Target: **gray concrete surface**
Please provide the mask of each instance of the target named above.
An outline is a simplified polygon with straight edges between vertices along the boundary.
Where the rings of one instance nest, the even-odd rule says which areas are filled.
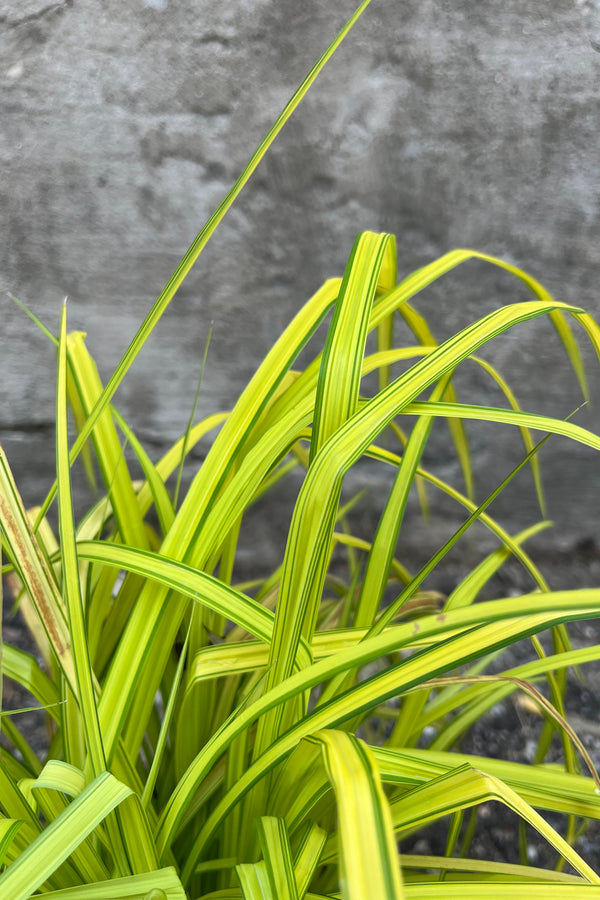
[[[198,415],[229,406],[285,323],[327,276],[341,274],[357,231],[368,228],[396,233],[401,275],[458,246],[471,246],[507,258],[539,277],[556,296],[600,314],[600,8],[596,0],[510,1],[375,0],[321,77],[213,238],[120,391],[116,402],[156,454],[186,426],[210,321],[215,325]],[[68,295],[70,327],[84,329],[105,380],[198,229],[218,203],[291,93],[355,5],[355,0],[54,0],[0,0],[0,433],[27,503],[39,502],[53,478],[54,351],[3,291],[15,293],[54,331],[64,295]],[[507,376],[525,408],[564,416],[581,400],[551,326],[541,320],[497,340],[484,354]],[[590,451],[558,438],[542,453],[550,514],[561,527],[541,543],[567,550],[584,539],[596,546],[600,492],[600,459]],[[503,303],[524,297],[523,289],[506,273],[472,262],[444,278],[418,300],[439,338]],[[518,460],[521,448],[513,429],[470,427],[479,497]],[[529,482],[523,478],[496,509],[515,530],[539,517]],[[473,366],[460,377],[461,397],[496,404],[500,396]],[[448,477],[458,477],[445,431],[437,430],[426,461]],[[600,431],[600,367],[585,347],[594,403],[575,420]],[[432,497],[436,528],[444,529],[457,513]],[[376,498],[387,477],[375,470],[356,477],[373,483]],[[410,533],[421,542],[422,526],[416,523]]]

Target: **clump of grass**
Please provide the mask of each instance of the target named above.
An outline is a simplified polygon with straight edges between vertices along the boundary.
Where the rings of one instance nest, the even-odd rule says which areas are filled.
[[[600,878],[572,846],[583,822],[600,818],[600,792],[594,766],[563,715],[566,670],[600,658],[600,646],[572,650],[565,623],[600,616],[600,589],[551,592],[523,545],[545,522],[511,536],[485,510],[521,467],[529,464],[540,491],[533,433],[558,434],[600,450],[600,438],[571,422],[522,411],[502,378],[485,360],[478,361],[505,391],[507,407],[493,408],[458,402],[452,382],[456,369],[507,328],[549,315],[585,390],[584,368],[569,323],[579,324],[599,352],[600,328],[581,308],[555,301],[537,281],[513,266],[475,251],[455,250],[397,282],[395,238],[387,234],[359,233],[342,279],[330,279],[306,303],[272,348],[231,410],[194,423],[162,459],[155,463],[111,402],[117,387],[198,255],[272,140],[363,8],[365,1],[307,78],[219,209],[198,235],[105,387],[80,333],[69,334],[64,307],[57,344],[56,483],[40,509],[26,512],[5,455],[0,452],[0,522],[9,578],[42,660],[4,644],[3,673],[29,690],[49,715],[53,736],[46,760],[39,761],[13,717],[1,719],[12,749],[0,748],[0,895],[4,898],[170,898],[367,898],[600,896]],[[474,257],[508,270],[529,288],[531,299],[495,310],[439,345],[411,301],[427,285]],[[455,749],[459,739],[486,710],[519,689],[548,717],[540,752],[557,730],[564,745],[564,766],[525,765],[463,755]],[[547,840],[575,874],[469,858],[469,831],[461,828],[463,813],[489,800],[500,801]],[[276,492],[292,467],[303,472],[281,563],[269,576],[247,587],[232,584],[240,527],[249,508],[266,492]],[[452,498],[465,512],[465,522],[418,574],[410,573],[396,554],[409,492],[428,483]],[[470,418],[518,427],[526,448],[523,461],[483,503],[473,501],[465,423]],[[371,541],[356,538],[345,526],[341,494],[345,476],[364,459],[386,463],[395,475]],[[425,579],[476,521],[494,533],[499,545],[439,606],[421,590]],[[425,469],[422,460],[435,418],[445,418],[468,485],[465,494]],[[531,576],[532,591],[524,596],[476,602],[486,584],[509,556],[517,558]],[[73,516],[70,467],[82,451],[103,480],[103,494],[80,520]],[[398,855],[399,840],[450,816],[444,856]],[[182,461],[203,436],[218,433],[179,505],[168,488]],[[489,656],[524,638],[531,639],[536,658],[498,676],[485,675]],[[331,572],[332,550],[346,547],[349,575]],[[396,346],[394,323],[401,318],[415,338],[408,346]],[[67,442],[67,408],[70,403],[80,433],[72,449]],[[373,397],[361,394],[362,378],[376,370],[380,381]],[[564,814],[566,837],[545,821],[545,810]],[[332,310],[324,347],[311,340]],[[58,536],[53,533],[46,514],[58,498]],[[141,466],[142,480],[132,478],[125,446]],[[552,652],[544,652],[537,635],[551,628]],[[302,370],[293,368],[302,350],[313,354]],[[407,371],[392,378],[392,365],[409,360]],[[370,332],[377,335],[377,351],[365,352]]]

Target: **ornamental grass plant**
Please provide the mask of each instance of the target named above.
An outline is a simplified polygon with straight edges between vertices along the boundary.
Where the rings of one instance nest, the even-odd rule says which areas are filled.
[[[540,522],[511,535],[486,510],[518,471],[527,465],[540,492],[537,449],[553,433],[600,450],[600,437],[571,422],[523,411],[501,375],[480,354],[488,342],[518,324],[548,315],[585,392],[585,377],[573,326],[600,352],[600,328],[582,308],[556,301],[537,281],[515,266],[476,251],[455,250],[398,281],[395,239],[388,234],[359,233],[343,274],[320,287],[280,336],[231,410],[193,422],[165,456],[155,462],[112,401],[121,382],[198,256],[284,123],[369,1],[365,1],[309,74],[216,212],[198,235],[149,313],[109,382],[103,385],[82,333],[68,333],[66,305],[56,335],[38,322],[57,349],[56,482],[40,508],[25,510],[4,452],[0,454],[0,517],[5,574],[38,649],[35,656],[4,643],[2,673],[31,692],[48,717],[51,738],[46,758],[39,760],[14,714],[1,715],[5,740],[0,750],[0,897],[4,900],[126,900],[256,900],[431,898],[600,897],[600,878],[576,849],[576,839],[600,813],[600,783],[591,760],[563,713],[567,672],[600,659],[600,645],[572,649],[567,623],[600,617],[600,589],[552,592],[523,545],[548,523]],[[495,310],[439,345],[413,302],[428,285],[474,258],[505,269],[528,288],[529,299]],[[463,755],[458,741],[485,712],[516,691],[525,693],[545,717],[536,765]],[[259,498],[278,492],[291,470],[303,473],[279,566],[256,583],[234,583],[239,533],[248,511]],[[555,870],[472,858],[469,813],[490,800],[505,805],[556,851]],[[427,485],[431,504],[440,491],[462,510],[465,522],[418,573],[396,554],[409,494]],[[472,419],[511,426],[524,447],[522,461],[484,501],[473,500],[465,422]],[[379,499],[380,520],[368,541],[347,526],[341,487],[354,466],[386,465],[393,475],[390,491]],[[426,579],[474,524],[493,533],[498,546],[439,602],[424,590]],[[467,484],[464,491],[435,476],[422,462],[434,422],[444,418]],[[453,375],[466,360],[473,360],[501,387],[507,402],[500,408],[472,405],[455,394]],[[529,594],[481,601],[479,595],[508,558],[516,558],[531,580]],[[71,468],[78,456],[103,484],[96,502],[76,520],[71,497]],[[446,830],[446,851],[438,856],[398,853],[399,842],[435,822]],[[531,661],[493,675],[487,665],[501,650],[522,639],[531,642]],[[205,435],[213,442],[180,499],[182,464]],[[563,750],[563,764],[544,764],[546,750],[557,733]],[[413,338],[399,346],[395,323],[402,320]],[[79,434],[69,447],[68,406]],[[377,372],[377,388],[366,393],[363,378]],[[331,563],[334,548],[344,553],[345,569]],[[58,533],[47,517],[57,500]],[[546,814],[561,814],[562,827],[552,827]],[[143,477],[132,476],[132,456]]]

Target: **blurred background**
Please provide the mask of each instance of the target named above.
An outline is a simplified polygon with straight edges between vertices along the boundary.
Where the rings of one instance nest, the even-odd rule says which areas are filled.
[[[600,317],[600,7],[597,0],[477,0],[375,0],[317,81],[208,245],[115,398],[155,459],[186,429],[210,324],[214,324],[197,416],[229,407],[288,321],[326,278],[342,274],[358,230],[386,230],[397,235],[399,278],[455,247],[471,247],[502,257],[534,274],[559,300],[574,303]],[[195,234],[225,194],[289,97],[357,4],[349,0],[0,0],[0,435],[26,503],[41,503],[54,477],[54,350],[10,298],[13,293],[56,333],[64,295],[68,295],[69,328],[83,330],[105,382]],[[544,532],[538,548],[556,571],[555,580],[600,583],[600,456],[563,438],[552,438],[540,455],[553,531]],[[548,321],[539,320],[499,338],[482,353],[509,381],[524,409],[564,417],[582,402],[562,347]],[[469,262],[440,280],[414,301],[440,340],[495,308],[528,296],[514,277],[481,262]],[[516,429],[469,425],[477,498],[481,500],[524,454]],[[464,518],[461,511],[431,495],[431,522],[425,526],[415,503],[404,549],[416,559]],[[514,532],[541,518],[530,476],[527,472],[491,510]],[[368,534],[376,523],[390,475],[374,466],[356,472],[350,491],[369,484],[371,498],[362,502],[357,528]],[[283,502],[271,500],[270,515],[250,531],[249,564],[257,541],[267,562],[289,517]],[[469,364],[458,375],[460,399],[503,406],[503,398],[486,375]],[[460,487],[461,477],[444,424],[439,423],[425,463]],[[573,421],[600,431],[600,365],[581,334],[593,401]]]

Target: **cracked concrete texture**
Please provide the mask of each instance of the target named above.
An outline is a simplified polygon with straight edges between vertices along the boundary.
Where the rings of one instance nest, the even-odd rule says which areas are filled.
[[[397,237],[401,275],[458,246],[471,246],[509,259],[541,279],[557,297],[600,314],[597,286],[600,256],[599,54],[594,50],[596,4],[557,0],[550,8],[537,0],[460,2],[375,0],[286,128],[213,238],[117,396],[117,402],[133,426],[158,446],[174,439],[185,428],[210,322],[215,324],[198,414],[229,407],[270,345],[304,300],[329,276],[341,274],[357,231],[367,228],[394,232]],[[198,229],[220,201],[289,96],[355,5],[353,1],[180,0],[0,2],[0,288],[12,291],[55,331],[64,294],[69,296],[69,327],[88,331],[88,344],[105,380]],[[5,295],[1,298],[0,431],[27,502],[36,502],[54,475],[48,430],[53,408],[53,349]],[[500,338],[484,352],[513,385],[524,408],[564,416],[581,401],[552,328],[541,320]],[[550,513],[575,540],[597,536],[600,466],[591,452],[558,439],[543,454]],[[438,338],[525,293],[507,274],[473,262],[450,274],[418,299]],[[480,498],[515,464],[522,449],[512,429],[470,428]],[[530,485],[500,506],[508,526],[518,528],[538,516]],[[461,399],[501,404],[489,379],[472,367],[460,374]],[[437,430],[427,462],[448,476],[457,477],[445,429]],[[576,420],[599,431],[598,401]],[[600,398],[600,379],[586,347],[592,397]]]

